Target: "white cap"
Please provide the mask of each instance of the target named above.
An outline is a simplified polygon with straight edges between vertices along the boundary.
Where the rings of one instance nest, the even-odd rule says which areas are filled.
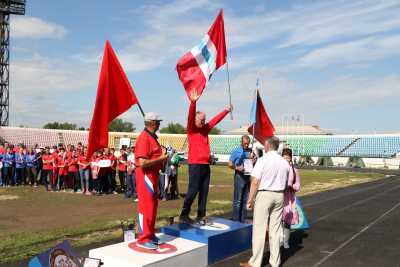
[[[161,116],[158,114],[153,112],[149,112],[145,114],[144,120],[147,121],[162,121]]]

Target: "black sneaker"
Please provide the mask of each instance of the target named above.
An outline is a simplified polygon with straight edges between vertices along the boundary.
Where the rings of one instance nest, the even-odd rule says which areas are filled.
[[[193,224],[196,222],[193,220],[188,216],[180,216],[179,218],[179,222],[183,224]]]

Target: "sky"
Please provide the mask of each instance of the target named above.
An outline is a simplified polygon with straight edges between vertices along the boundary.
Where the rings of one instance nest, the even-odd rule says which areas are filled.
[[[305,124],[316,125],[336,133],[365,133],[400,132],[400,15],[400,0],[306,1],[286,0],[264,1],[214,0],[138,1],[72,0],[66,1],[27,1],[26,16],[11,16],[10,65],[10,126],[41,127],[49,121],[71,122],[84,127],[89,127],[95,102],[101,60],[106,39],[110,41],[125,71],[144,110],[160,113],[164,117],[163,126],[170,122],[186,123],[189,101],[174,69],[180,57],[201,41],[221,8],[224,10],[230,81],[233,107],[233,120],[228,117],[218,126],[224,130],[234,129],[249,123],[250,107],[258,78],[260,93],[273,123],[278,125],[293,115],[304,117]],[[210,118],[222,110],[228,103],[227,73],[225,66],[216,71],[197,105]],[[139,131],[144,126],[138,109],[135,105],[121,117],[132,122]]]

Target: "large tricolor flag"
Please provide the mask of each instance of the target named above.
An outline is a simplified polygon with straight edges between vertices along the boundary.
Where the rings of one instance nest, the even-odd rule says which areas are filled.
[[[107,40],[105,47],[98,86],[96,100],[93,117],[90,127],[88,145],[87,158],[91,157],[96,150],[103,148],[108,147],[108,124],[114,119],[129,109],[133,104],[138,104],[138,100],[128,79],[118,60],[118,59],[109,42]]]
[[[269,118],[269,117],[266,111],[258,90],[256,92],[256,96],[251,107],[250,120],[251,125],[248,129],[249,134],[253,135],[254,138],[262,144],[264,144],[265,140],[270,137],[274,135],[275,130],[273,125]]]
[[[194,88],[197,92],[200,96],[211,77],[214,71],[216,70],[226,63],[226,59],[227,51],[226,53],[225,35],[224,26],[223,11],[222,8],[217,17],[209,30],[200,43],[184,55],[178,62],[176,67],[178,75],[184,87],[189,98],[190,98],[190,93]]]

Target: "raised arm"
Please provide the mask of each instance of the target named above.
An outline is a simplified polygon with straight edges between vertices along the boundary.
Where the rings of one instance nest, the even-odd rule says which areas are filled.
[[[232,110],[232,106],[228,106],[230,107],[226,107],[222,112],[218,114],[212,119],[208,122],[206,127],[207,127],[209,131],[213,128]]]
[[[191,94],[190,95],[190,103],[188,115],[187,128],[187,132],[193,132],[195,128],[195,124],[196,108],[196,103],[199,97],[196,90],[192,90]]]

